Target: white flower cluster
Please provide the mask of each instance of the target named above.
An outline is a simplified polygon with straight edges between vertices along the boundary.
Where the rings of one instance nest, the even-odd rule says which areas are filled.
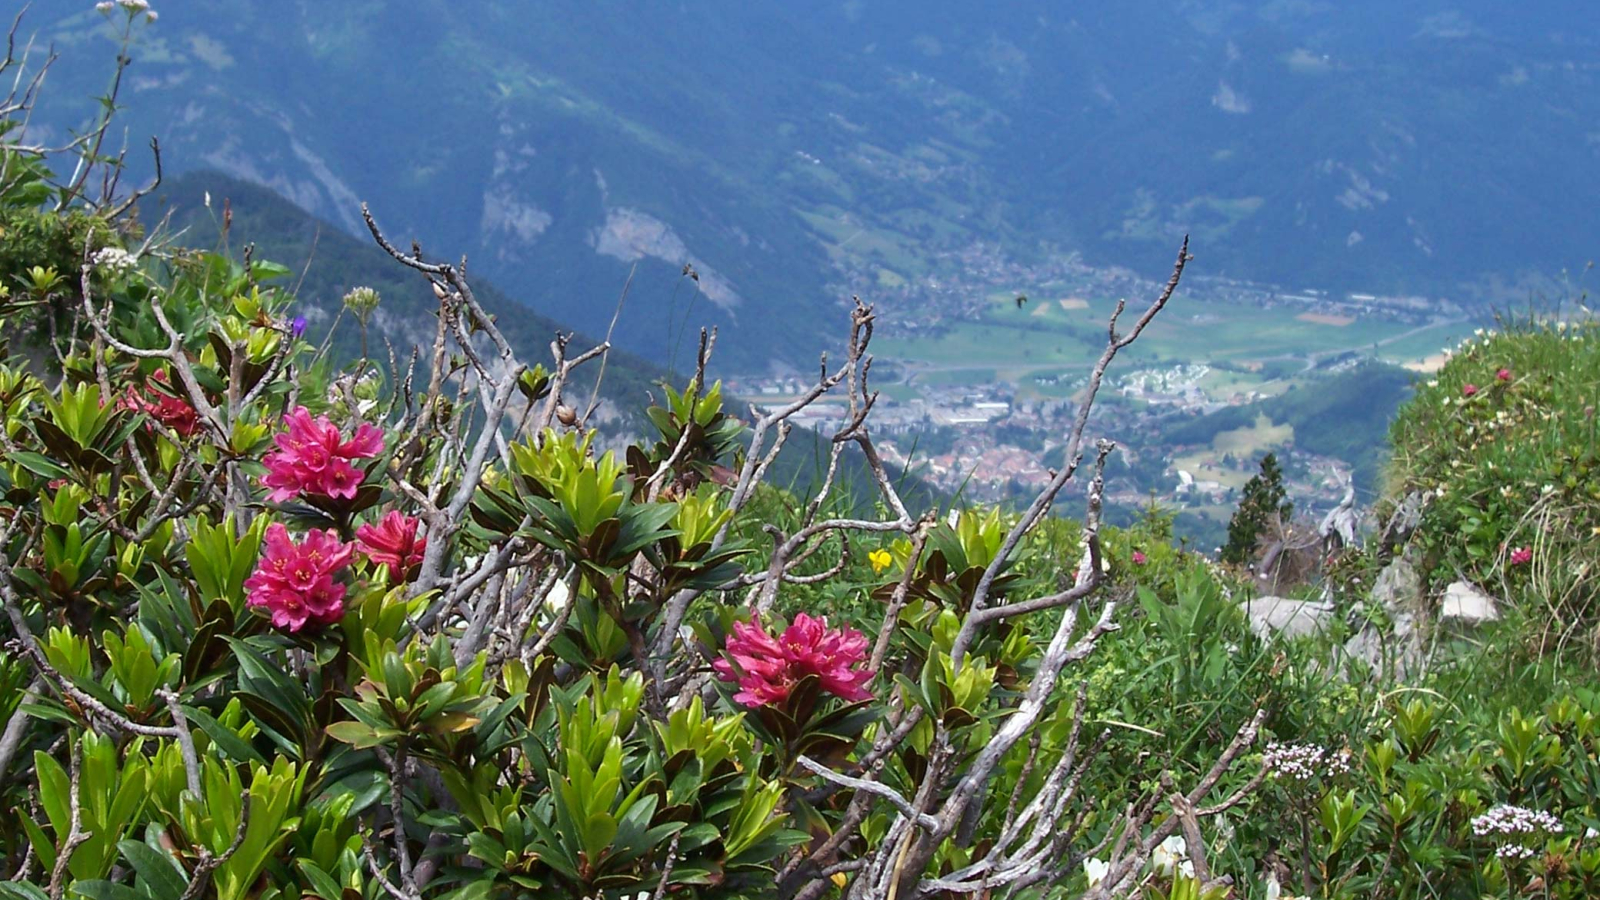
[[[1562,824],[1548,812],[1503,804],[1493,808],[1486,813],[1470,820],[1473,833],[1480,837],[1521,838],[1540,833],[1549,834],[1560,834],[1563,830]],[[1526,860],[1538,854],[1534,848],[1513,840],[1508,840],[1496,848],[1495,855],[1504,860]]]
[[[93,266],[111,275],[123,275],[133,270],[137,263],[137,257],[120,247],[108,246],[96,252],[92,258]]]
[[[1562,824],[1548,812],[1510,805],[1502,804],[1471,820],[1471,826],[1475,835],[1481,837],[1494,835],[1505,836],[1517,836],[1530,835],[1539,832],[1558,834],[1564,830]]]
[[[119,6],[131,16],[135,16],[142,13],[147,17],[148,21],[153,22],[158,18],[158,13],[151,9],[148,0],[102,0],[95,5],[95,11],[109,15]]]
[[[1303,782],[1318,776],[1331,777],[1347,773],[1351,770],[1350,758],[1351,754],[1347,748],[1334,751],[1315,744],[1284,744],[1273,742],[1267,745],[1264,755],[1264,761],[1269,770],[1276,775]]]

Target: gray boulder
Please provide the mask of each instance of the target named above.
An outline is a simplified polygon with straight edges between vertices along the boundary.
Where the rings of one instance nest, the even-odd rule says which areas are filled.
[[[1484,622],[1498,620],[1500,616],[1497,599],[1470,583],[1465,581],[1455,581],[1448,586],[1441,601],[1439,621],[1442,626],[1469,627],[1476,626]]]
[[[1245,614],[1251,631],[1263,639],[1278,637],[1292,638],[1310,635],[1326,629],[1334,622],[1335,610],[1331,603],[1312,600],[1298,600],[1274,596],[1264,596],[1245,600],[1238,605]]]
[[[1413,558],[1414,552],[1409,549],[1396,557],[1381,571],[1372,588],[1368,603],[1382,615],[1370,617],[1344,645],[1346,656],[1364,661],[1374,673],[1386,673],[1402,681],[1421,672],[1425,667],[1423,620],[1424,601],[1422,577]],[[1388,624],[1381,627],[1369,619],[1381,619]]]

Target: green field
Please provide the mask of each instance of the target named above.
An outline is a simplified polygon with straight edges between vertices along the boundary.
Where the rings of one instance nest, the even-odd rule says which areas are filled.
[[[1314,318],[1297,306],[1263,309],[1249,304],[1191,301],[1178,297],[1156,318],[1125,358],[1128,365],[1182,362],[1225,362],[1247,364],[1266,360],[1297,360],[1346,352],[1376,353],[1385,360],[1403,363],[1422,359],[1471,332],[1471,323],[1432,326],[1412,335],[1413,326],[1377,319]],[[993,369],[1015,377],[1057,369],[1084,370],[1093,363],[1106,343],[1106,324],[1115,301],[1070,296],[1048,287],[1028,294],[1028,301],[1019,308],[1015,302],[1018,292],[994,292],[979,321],[957,323],[939,334],[904,338],[882,335],[875,346],[884,358],[922,364],[942,372],[971,368]],[[1228,372],[1207,375],[1206,390],[1221,394],[1261,388],[1266,379]],[[1132,324],[1136,309],[1124,312],[1123,331]]]

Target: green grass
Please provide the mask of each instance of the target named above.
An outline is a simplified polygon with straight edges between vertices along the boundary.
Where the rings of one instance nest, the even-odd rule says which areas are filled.
[[[1384,358],[1410,359],[1460,333],[1463,326],[1441,326],[1403,340],[1395,340],[1414,326],[1373,318],[1337,325],[1302,319],[1303,309],[1296,307],[1265,309],[1246,304],[1184,302],[1180,297],[1152,323],[1128,355],[1133,360],[1227,361],[1240,363],[1346,352],[1369,353],[1376,347]],[[959,322],[938,336],[880,339],[878,349],[884,357],[940,364],[1009,364],[1022,367],[1087,365],[1097,357],[1106,340],[1106,322],[1115,305],[1114,299],[1082,297],[1059,285],[993,292],[979,322]],[[1085,308],[1064,309],[1059,301],[1070,297],[1084,300]],[[1014,300],[1019,293],[1030,298],[1020,309]],[[1217,388],[1228,393],[1238,389],[1224,382]],[[1249,381],[1241,374],[1239,384]]]
[[[1213,437],[1212,445],[1220,453],[1230,453],[1237,457],[1252,457],[1257,452],[1281,445],[1294,438],[1294,429],[1291,424],[1275,425],[1269,417],[1263,414],[1258,416],[1252,426],[1224,431]]]
[[[917,383],[934,386],[951,386],[991,384],[996,381],[997,371],[992,368],[964,368],[958,369],[931,371],[918,375]]]

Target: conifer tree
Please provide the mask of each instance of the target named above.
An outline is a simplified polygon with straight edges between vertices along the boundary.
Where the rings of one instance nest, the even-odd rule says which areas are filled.
[[[1221,558],[1223,562],[1239,565],[1249,562],[1253,556],[1261,533],[1275,516],[1285,520],[1292,514],[1293,504],[1286,501],[1286,492],[1282,482],[1282,473],[1274,454],[1268,453],[1261,461],[1259,473],[1249,480],[1243,490],[1243,496],[1229,524],[1227,542],[1222,551]]]

